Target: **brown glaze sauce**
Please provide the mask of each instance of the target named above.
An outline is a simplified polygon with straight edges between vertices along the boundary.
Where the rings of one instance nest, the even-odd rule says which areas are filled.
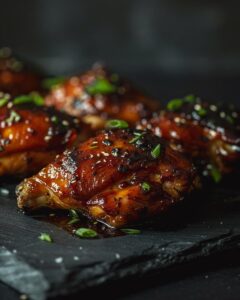
[[[52,224],[66,231],[75,237],[82,238],[75,234],[75,231],[80,228],[86,228],[94,230],[97,234],[97,238],[107,238],[120,236],[127,235],[119,229],[115,229],[107,226],[99,222],[90,219],[80,214],[78,221],[73,224],[70,224],[72,219],[69,211],[59,210],[51,210],[44,208],[29,214],[32,218]]]

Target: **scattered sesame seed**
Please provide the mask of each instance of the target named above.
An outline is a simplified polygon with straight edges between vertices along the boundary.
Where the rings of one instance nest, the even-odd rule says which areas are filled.
[[[51,138],[51,136],[45,136],[44,139],[45,141],[49,141]]]
[[[195,104],[194,107],[195,110],[200,110],[201,109],[201,105],[197,104]]]
[[[62,123],[64,126],[69,126],[69,122],[67,120],[63,120]]]
[[[217,109],[217,106],[213,105],[209,105],[211,106],[209,107],[211,111],[215,111],[213,112],[217,111],[218,107]]]
[[[57,257],[56,259],[55,257],[55,261],[57,264],[61,264],[63,262],[63,258],[61,257]]]
[[[120,259],[120,254],[118,253],[115,254],[116,259]]]
[[[226,113],[224,112],[220,112],[220,116],[221,118],[225,118],[226,117]]]
[[[2,188],[0,188],[0,194],[5,196],[8,195],[10,194],[8,193],[10,193],[8,189]]]

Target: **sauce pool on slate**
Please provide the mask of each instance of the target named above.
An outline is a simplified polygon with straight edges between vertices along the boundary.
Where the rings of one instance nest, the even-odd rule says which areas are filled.
[[[75,234],[75,231],[80,228],[87,228],[95,231],[97,234],[96,238],[105,238],[121,236],[125,235],[125,233],[119,229],[111,228],[99,222],[95,222],[81,215],[80,214],[78,219],[72,218],[69,211],[57,210],[51,211],[47,209],[42,209],[37,211],[29,215],[35,219],[47,222],[53,224],[58,227],[63,229],[73,235],[80,238],[79,236]]]

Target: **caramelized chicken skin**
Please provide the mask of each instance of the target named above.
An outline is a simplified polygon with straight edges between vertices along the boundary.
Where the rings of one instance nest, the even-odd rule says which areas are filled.
[[[79,76],[69,78],[63,83],[55,86],[46,97],[46,105],[55,106],[57,109],[65,111],[71,115],[81,118],[84,122],[91,124],[93,128],[103,128],[106,119],[113,118],[122,119],[134,124],[142,118],[150,116],[150,113],[156,110],[158,106],[157,102],[144,96],[133,88],[127,83],[119,79],[118,75],[110,73],[100,66],[95,66],[89,71]]]
[[[12,56],[10,48],[4,48],[0,50],[0,91],[7,93],[9,93],[13,96],[29,93],[33,91],[41,91],[41,78],[34,72],[30,70],[19,60]]]
[[[54,110],[53,108],[44,107],[40,105],[43,100],[39,95],[34,94],[18,97],[13,99],[9,99],[9,95],[1,93],[0,96],[0,176],[22,176],[34,174],[53,160],[57,153],[64,151],[66,147],[73,145],[77,138],[77,129],[80,128],[79,120]],[[35,102],[39,104],[37,106]]]
[[[203,171],[204,175],[212,175],[215,180],[219,181],[221,177],[221,173],[229,173],[237,169],[240,164],[240,122],[239,113],[232,107],[227,108],[220,105],[213,105],[193,96],[187,96],[182,99],[175,99],[169,102],[165,111],[162,111],[154,116],[149,120],[143,119],[137,127],[141,129],[147,128],[151,130],[157,135],[171,142],[173,148],[182,152],[193,158],[196,163]]]
[[[18,206],[23,209],[31,210],[43,207],[80,210],[83,214],[113,227],[121,227],[128,224],[141,221],[159,214],[183,199],[200,185],[199,180],[193,165],[180,154],[165,144],[163,140],[154,135],[149,131],[141,131],[126,129],[111,129],[102,132],[71,150],[67,150],[54,161],[36,175],[23,181],[17,188]]]

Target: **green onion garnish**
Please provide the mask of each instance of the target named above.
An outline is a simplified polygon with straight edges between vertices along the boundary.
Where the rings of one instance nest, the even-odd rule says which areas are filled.
[[[207,110],[203,108],[201,108],[197,110],[198,115],[202,117],[206,116],[207,112]]]
[[[123,228],[122,230],[121,228],[121,231],[127,234],[132,235],[140,234],[142,232],[140,230],[136,229]]]
[[[79,216],[77,211],[73,209],[70,209],[70,217],[73,219],[79,219]]]
[[[20,121],[21,117],[18,113],[13,110],[11,110],[10,115],[5,121],[9,126],[14,123],[16,123]]]
[[[73,219],[69,221],[68,224],[69,225],[71,225],[79,222],[79,219]]]
[[[130,140],[129,143],[134,143],[138,141],[143,135],[143,133],[136,132],[132,133],[136,136]]]
[[[42,81],[42,87],[46,89],[50,89],[49,90],[56,86],[61,85],[59,84],[65,83],[63,82],[67,79],[64,77],[55,77],[51,78],[47,78]]]
[[[79,228],[75,231],[75,235],[76,235],[83,238],[93,238],[97,236],[98,235],[97,232],[91,229],[87,228]]]
[[[53,242],[52,238],[49,234],[45,233],[41,233],[41,236],[40,234],[39,239],[43,241],[50,242],[50,243]]]
[[[70,217],[71,219],[68,223],[69,225],[74,224],[78,222],[79,222],[80,219],[79,218],[78,212],[76,210],[72,209],[70,209]]]
[[[171,111],[175,111],[179,109],[186,103],[194,103],[196,101],[196,97],[193,95],[186,95],[186,96],[181,99],[181,98],[172,99],[172,100],[168,102],[167,107],[167,109]]]
[[[191,95],[187,95],[184,97],[184,101],[190,103],[194,103],[196,101],[196,97],[194,95],[190,94]]]
[[[6,98],[1,98],[0,101],[0,107],[3,107],[6,103],[7,105],[8,99]]]
[[[151,152],[152,157],[156,159],[157,158],[160,156],[161,150],[161,146],[159,143]]]
[[[231,123],[229,124],[234,124],[234,118],[229,115],[227,115],[225,119],[227,120],[227,122]]]
[[[216,167],[212,166],[211,171],[210,169],[211,175],[212,177],[215,182],[215,183],[219,183],[221,181],[222,177],[221,173]]]
[[[13,101],[13,104],[18,105],[18,104],[33,103],[36,105],[41,106],[44,104],[44,100],[43,97],[36,92],[33,92],[28,95],[24,95],[16,97]]]
[[[122,120],[121,120],[113,119],[115,120],[111,120],[107,121],[106,126],[106,128],[110,128],[113,129],[117,128],[124,129],[129,127],[128,123],[126,121]]]
[[[182,107],[182,106],[184,102],[182,99],[177,98],[175,99],[174,99],[168,102],[167,107],[167,109],[171,111],[175,111]]]
[[[142,184],[141,182],[141,187],[144,192],[146,192],[150,191],[151,187],[149,183],[145,182],[143,182]]]
[[[102,78],[98,78],[100,79],[97,79],[92,83],[87,86],[85,88],[88,94],[92,95],[101,94],[110,94],[116,92],[117,89],[115,85],[114,85],[106,79]]]

